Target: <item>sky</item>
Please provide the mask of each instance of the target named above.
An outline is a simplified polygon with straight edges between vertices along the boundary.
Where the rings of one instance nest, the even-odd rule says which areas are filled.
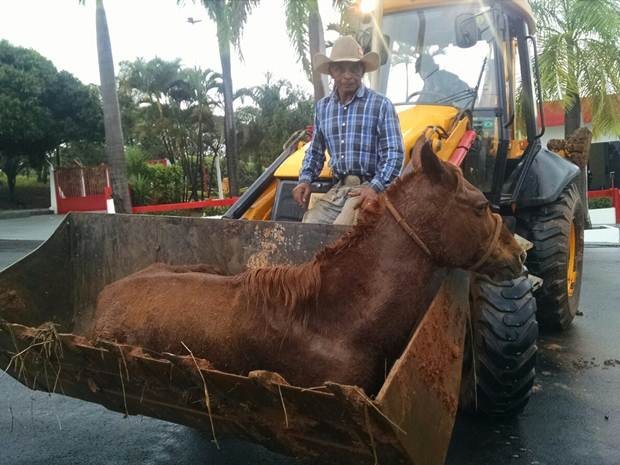
[[[178,6],[176,0],[104,0],[117,72],[119,62],[142,57],[148,60],[156,56],[169,60],[181,58],[183,66],[196,66],[221,71],[214,24],[200,5],[194,5],[192,0],[186,0],[183,7]],[[95,26],[95,0],[86,0],[86,6],[80,5],[78,0],[0,0],[0,39],[5,39],[15,45],[34,49],[53,62],[57,68],[68,71],[85,83],[99,83]],[[243,62],[234,53],[232,64],[233,82],[235,89],[264,83],[266,72],[271,72],[275,79],[285,78],[310,93],[312,88],[296,58],[296,53],[290,43],[286,30],[282,0],[262,0],[248,19],[242,39]],[[331,0],[318,0],[324,25],[338,20],[338,15],[331,5]],[[186,21],[188,17],[203,21],[192,25]]]

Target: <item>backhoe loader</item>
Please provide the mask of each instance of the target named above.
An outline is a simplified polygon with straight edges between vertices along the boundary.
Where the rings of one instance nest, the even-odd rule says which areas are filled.
[[[47,242],[22,260],[0,272],[0,362],[7,372],[30,388],[60,393],[93,402],[124,414],[152,416],[203,430],[214,442],[225,435],[250,440],[277,451],[329,463],[438,465],[444,463],[456,413],[456,403],[445,403],[446,398],[460,399],[460,408],[495,416],[514,416],[526,406],[534,381],[538,324],[566,328],[575,315],[580,293],[585,213],[578,186],[579,168],[542,147],[543,123],[532,14],[526,0],[483,1],[451,0],[387,0],[361,2],[372,10],[357,12],[358,40],[366,50],[376,50],[381,58],[381,69],[367,76],[366,85],[388,96],[397,106],[407,159],[427,141],[440,158],[461,167],[466,178],[484,193],[507,227],[531,244],[523,276],[498,283],[471,272],[455,269],[443,274],[430,305],[398,358],[385,367],[385,381],[378,393],[365,393],[356,387],[330,383],[306,389],[285,384],[276,373],[254,372],[244,376],[213,370],[207,361],[195,358],[192,353],[157,353],[142,347],[83,337],[93,318],[98,294],[107,285],[157,262],[176,264],[204,264],[230,275],[255,266],[301,263],[348,230],[341,226],[301,224],[304,211],[291,199],[308,141],[305,130],[287,143],[280,155],[220,220],[118,215],[70,214]],[[428,88],[418,72],[423,61],[434,62],[452,86]],[[312,203],[333,184],[328,158],[318,181],[313,184]]]
[[[473,275],[471,290],[472,326],[465,355],[462,407],[494,415],[516,414],[526,405],[533,384],[538,322],[547,327],[566,328],[575,316],[580,295],[585,213],[578,182],[579,168],[559,155],[542,147],[541,138],[544,133],[541,92],[536,59],[535,23],[527,0],[475,2],[471,1],[385,0],[374,2],[374,10],[357,14],[358,39],[366,50],[374,50],[380,54],[382,64],[379,70],[366,76],[366,84],[389,97],[397,107],[407,158],[423,141],[430,140],[438,156],[460,166],[466,178],[483,192],[511,230],[531,243],[524,276],[511,281],[498,283]],[[291,196],[306,148],[301,143],[299,149],[283,153],[226,214],[226,218],[242,218],[250,220],[300,221],[304,212],[294,202]],[[331,186],[330,164],[327,159],[320,178],[312,188],[316,199]],[[425,61],[434,65],[427,77],[419,64]],[[427,86],[426,81],[440,75],[439,84]]]

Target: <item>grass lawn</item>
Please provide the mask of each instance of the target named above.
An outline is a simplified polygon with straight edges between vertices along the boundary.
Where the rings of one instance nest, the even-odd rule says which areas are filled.
[[[15,202],[9,202],[8,195],[8,185],[6,175],[0,172],[0,209],[5,210],[10,209],[25,209],[48,208],[50,204],[49,184],[38,183],[35,175],[28,176],[22,175],[17,176],[15,192]]]

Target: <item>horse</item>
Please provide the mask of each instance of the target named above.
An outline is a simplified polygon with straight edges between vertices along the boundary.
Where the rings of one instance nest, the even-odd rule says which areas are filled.
[[[327,381],[359,386],[367,393],[376,393],[382,385],[385,361],[398,358],[433,297],[433,282],[441,270],[448,268],[474,269],[500,281],[520,275],[523,268],[523,253],[499,215],[492,212],[485,196],[464,178],[460,169],[441,161],[426,144],[412,161],[414,169],[392,183],[378,201],[361,207],[358,224],[331,245],[318,252],[312,260],[299,265],[281,265],[250,269],[236,275],[227,276],[213,273],[208,266],[175,266],[156,264],[107,286],[99,295],[91,337],[141,346],[157,352],[184,353],[189,349],[198,357],[207,359],[214,369],[242,375],[255,370],[268,370],[280,374],[286,382],[303,387],[317,386]]]

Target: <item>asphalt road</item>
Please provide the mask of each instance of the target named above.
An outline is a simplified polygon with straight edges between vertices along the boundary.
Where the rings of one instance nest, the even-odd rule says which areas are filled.
[[[578,316],[573,327],[565,333],[541,336],[536,392],[524,413],[514,421],[495,423],[464,416],[458,418],[447,461],[448,465],[498,464],[523,465],[620,465],[620,307],[620,248],[587,248],[586,255],[581,309],[584,315]],[[124,418],[99,406],[61,396],[31,391],[0,371],[0,464],[29,465],[46,464],[139,464],[296,465],[309,463],[273,454],[258,446],[237,441],[222,441],[219,452],[205,437],[190,429],[161,421],[139,417]],[[0,270],[38,244],[35,239],[29,243],[11,238],[3,240],[0,223]]]

